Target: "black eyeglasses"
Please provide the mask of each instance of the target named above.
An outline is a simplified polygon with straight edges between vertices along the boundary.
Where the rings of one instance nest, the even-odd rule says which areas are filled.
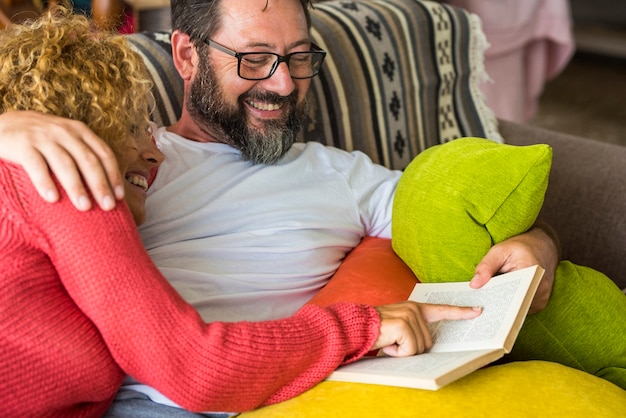
[[[291,77],[295,79],[307,79],[316,76],[319,72],[324,59],[327,53],[314,44],[311,44],[311,51],[301,52],[296,52],[283,56],[275,53],[267,52],[236,52],[208,39],[203,41],[208,45],[238,59],[238,76],[244,79],[257,81],[266,79],[272,76],[281,62],[286,62]]]

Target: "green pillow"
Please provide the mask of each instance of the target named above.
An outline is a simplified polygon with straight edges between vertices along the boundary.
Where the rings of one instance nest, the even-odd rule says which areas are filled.
[[[552,292],[548,306],[541,311],[527,317],[513,348],[512,352],[505,357],[505,361],[528,360],[538,359],[551,361],[582,370],[603,378],[624,389],[623,395],[626,400],[626,297],[612,280],[603,274],[588,267],[580,266],[567,261],[561,261],[557,268]]]
[[[423,282],[464,281],[471,279],[475,267],[492,245],[528,230],[534,223],[543,203],[551,165],[552,149],[547,145],[516,146],[496,143],[489,140],[477,138],[461,138],[442,145],[434,146],[422,152],[412,161],[403,174],[398,184],[393,205],[392,224],[392,241],[393,249]]]

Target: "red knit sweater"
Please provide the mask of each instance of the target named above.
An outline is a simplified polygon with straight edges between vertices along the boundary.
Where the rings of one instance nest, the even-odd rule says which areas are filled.
[[[84,213],[75,210],[65,195],[57,204],[46,204],[37,194],[21,168],[0,160],[0,401],[0,416],[50,415],[61,416],[98,416],[105,413],[126,373],[154,387],[185,408],[196,411],[244,411],[290,398],[313,386],[342,363],[352,361],[365,354],[378,336],[379,318],[374,308],[343,303],[327,309],[307,305],[292,318],[258,323],[204,323],[195,310],[182,299],[156,269],[143,248],[128,208],[120,204],[114,211],[104,212],[97,209]]]

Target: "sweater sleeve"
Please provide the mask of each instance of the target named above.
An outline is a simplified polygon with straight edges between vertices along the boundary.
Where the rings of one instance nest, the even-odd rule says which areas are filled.
[[[116,209],[106,212],[96,209],[82,213],[74,209],[65,194],[57,204],[46,204],[37,194],[22,170],[15,169],[13,177],[19,191],[23,215],[41,233],[41,249],[47,253],[55,267],[70,297],[99,330],[113,357],[124,371],[144,383],[152,386],[185,408],[195,411],[247,411],[262,405],[286,400],[303,392],[322,380],[340,364],[355,360],[368,352],[378,335],[380,323],[379,315],[372,307],[352,304],[341,304],[326,308],[305,306],[292,317],[273,321],[205,324],[195,310],[182,299],[155,267],[143,247],[128,208],[119,202]]]

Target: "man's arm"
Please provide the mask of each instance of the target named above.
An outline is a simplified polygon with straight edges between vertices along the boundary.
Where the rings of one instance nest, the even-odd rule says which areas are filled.
[[[124,187],[115,156],[106,143],[81,122],[32,111],[12,111],[0,115],[0,158],[22,165],[42,198],[50,202],[56,202],[59,198],[59,193],[52,180],[51,173],[53,173],[67,192],[75,207],[81,210],[89,210],[92,205],[88,189],[102,210],[109,210],[115,207],[116,199],[124,198]]]
[[[482,286],[490,280],[495,274],[507,272],[538,264],[546,270],[540,283],[528,313],[535,313],[545,308],[550,298],[554,281],[555,272],[560,259],[560,244],[556,232],[544,222],[538,221],[529,231],[511,238],[493,246],[477,266],[475,270],[475,274],[470,283],[471,287],[477,288]]]

